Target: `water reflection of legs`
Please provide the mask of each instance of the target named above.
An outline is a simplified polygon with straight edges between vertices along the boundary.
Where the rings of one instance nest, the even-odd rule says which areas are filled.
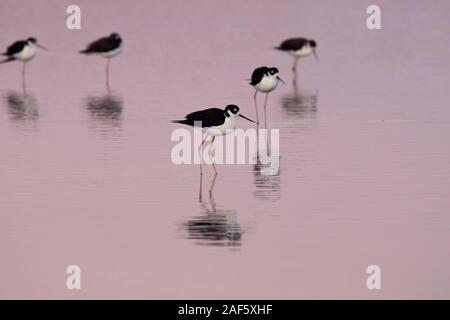
[[[240,225],[237,220],[237,213],[233,210],[217,210],[216,201],[214,195],[214,187],[217,179],[217,175],[213,176],[209,190],[209,195],[208,200],[204,201],[202,194],[202,189],[203,175],[200,175],[200,182],[199,199],[200,205],[204,214],[200,216],[194,217],[187,221],[184,225],[187,229],[188,233],[188,238],[195,240],[197,244],[204,245],[227,246],[239,246],[242,235],[242,230]]]
[[[112,126],[117,126],[121,124],[123,107],[123,101],[121,97],[113,96],[108,94],[104,96],[93,96],[86,98],[86,107],[90,114],[92,119],[100,124]]]
[[[258,145],[255,163],[253,167],[254,177],[254,182],[256,189],[254,196],[260,199],[275,201],[279,199],[280,183],[280,171],[279,150],[277,149],[269,148],[267,143],[260,145],[260,135],[258,135]],[[266,135],[266,131],[264,135]]]
[[[9,112],[13,120],[20,121],[32,120],[36,120],[39,116],[36,99],[33,95],[29,94],[23,94],[15,92],[9,92],[5,97],[6,102],[8,106]]]
[[[211,182],[211,184],[209,190],[209,203],[212,209],[208,209],[207,205],[209,205],[203,201],[202,192],[202,185],[203,175],[200,175],[200,184],[199,201],[204,210],[209,213],[215,213],[216,211],[216,205],[213,193],[213,191],[217,177],[217,174],[215,174]]]
[[[282,99],[282,105],[283,109],[287,115],[302,119],[306,119],[315,117],[318,109],[318,98],[317,93],[312,94],[305,91],[301,92],[295,84],[294,89],[292,94],[284,96]]]

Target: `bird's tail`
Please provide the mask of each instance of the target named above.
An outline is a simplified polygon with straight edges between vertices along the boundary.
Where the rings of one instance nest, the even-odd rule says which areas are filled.
[[[84,50],[82,50],[77,53],[84,54],[89,54],[90,52],[86,49]]]
[[[9,57],[5,59],[1,61],[0,60],[0,64],[15,60],[15,58],[11,57]]]

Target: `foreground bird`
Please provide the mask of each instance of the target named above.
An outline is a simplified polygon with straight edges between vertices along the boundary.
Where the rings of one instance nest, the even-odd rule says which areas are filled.
[[[275,49],[282,51],[287,52],[294,57],[294,63],[292,69],[294,73],[295,78],[294,79],[294,83],[296,83],[297,73],[297,65],[299,59],[313,54],[317,61],[318,59],[316,50],[317,44],[315,40],[303,38],[292,38],[284,41]]]
[[[269,93],[274,90],[277,86],[279,81],[284,82],[278,75],[279,71],[277,68],[273,67],[269,68],[269,67],[264,66],[258,68],[253,71],[250,84],[255,88],[254,100],[257,123],[259,125],[259,118],[258,113],[257,102],[256,98],[258,92],[266,93],[265,101],[264,106],[264,116],[265,126],[267,129],[266,112],[267,102]]]
[[[18,60],[23,62],[22,75],[22,84],[24,92],[26,91],[25,75],[26,67],[26,63],[30,60],[36,55],[37,47],[46,50],[48,49],[43,46],[37,43],[37,39],[33,37],[29,37],[29,38],[25,40],[21,40],[17,41],[11,45],[7,48],[6,52],[1,54],[8,57],[0,62],[1,63]]]
[[[201,155],[203,155],[203,151],[202,149],[208,136],[212,136],[210,149],[208,153],[212,163],[215,172],[217,175],[217,172],[214,161],[212,160],[211,153],[212,144],[214,143],[215,137],[225,135],[231,133],[235,127],[235,119],[237,115],[253,123],[255,122],[239,113],[239,107],[235,105],[229,104],[224,110],[217,108],[211,108],[191,113],[185,116],[185,119],[171,121],[175,123],[185,124],[190,126],[201,127],[206,134],[204,139],[202,135],[202,142],[199,148],[201,151]],[[200,169],[202,174],[202,159],[200,159]]]
[[[79,51],[79,53],[88,55],[95,54],[99,55],[107,59],[105,74],[106,84],[108,92],[110,91],[109,78],[109,73],[110,59],[118,55],[122,50],[123,46],[123,42],[119,34],[113,33],[107,37],[101,38],[89,44],[85,50]]]

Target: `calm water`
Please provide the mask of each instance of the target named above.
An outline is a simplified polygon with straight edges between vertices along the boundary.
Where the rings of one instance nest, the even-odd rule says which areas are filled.
[[[39,53],[28,67],[28,96],[22,94],[19,62],[0,65],[0,298],[445,298],[450,298],[450,197],[450,118],[449,1],[378,1],[382,8],[383,30],[367,31],[365,10],[372,1],[215,1],[114,1],[76,1],[82,10],[82,31],[70,31],[65,28],[66,8],[72,1],[0,1],[1,48],[20,38],[35,36],[51,50]],[[267,176],[259,165],[219,165],[219,174],[215,179],[210,166],[201,180],[197,165],[172,165],[170,135],[177,126],[168,122],[197,109],[236,103],[244,114],[254,118],[253,91],[245,79],[259,65],[277,65],[288,84],[280,86],[269,98],[269,127],[280,129],[280,172]],[[104,59],[77,55],[87,42],[115,31],[124,38],[124,52],[111,63],[112,96],[107,96],[104,80]],[[311,36],[318,41],[319,63],[311,57],[300,62],[299,88],[292,88],[291,57],[270,48],[290,36]],[[82,268],[82,291],[67,291],[65,268],[74,263]],[[382,290],[369,291],[366,287],[366,268],[373,263],[382,269]],[[251,124],[240,120],[239,127],[249,128]]]

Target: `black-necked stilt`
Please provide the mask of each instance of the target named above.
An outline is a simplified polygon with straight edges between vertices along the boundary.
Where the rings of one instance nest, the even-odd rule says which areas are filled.
[[[38,44],[37,39],[33,37],[29,37],[29,38],[25,40],[21,40],[17,41],[11,45],[7,48],[6,52],[1,54],[8,57],[0,62],[1,63],[18,60],[23,62],[22,75],[22,84],[24,92],[26,91],[25,77],[26,63],[30,60],[36,55],[37,47],[47,50],[44,46]]]
[[[101,38],[89,44],[85,50],[79,51],[79,53],[91,55],[89,54],[96,54],[101,56],[107,59],[106,67],[105,72],[106,84],[108,92],[110,91],[109,80],[109,67],[111,58],[117,56],[122,50],[123,42],[119,34],[113,33],[107,37]]]
[[[257,101],[256,99],[258,91],[261,92],[266,93],[266,96],[264,106],[264,110],[265,126],[267,129],[266,112],[267,102],[269,93],[274,90],[277,86],[279,81],[284,82],[278,75],[279,71],[277,68],[273,67],[269,68],[269,67],[264,66],[258,68],[253,71],[250,84],[255,88],[254,100],[256,116],[257,120],[257,124],[259,124],[259,118],[258,114]]]
[[[303,38],[292,38],[284,41],[279,45],[276,49],[287,52],[294,57],[294,63],[292,69],[294,73],[294,84],[296,84],[297,72],[297,65],[299,59],[313,54],[317,61],[318,59],[316,50],[317,44],[315,40]]]
[[[211,156],[211,149],[216,137],[231,133],[235,127],[235,119],[237,115],[251,122],[255,122],[239,113],[239,107],[235,105],[229,104],[225,109],[211,108],[191,113],[185,116],[185,119],[171,121],[173,122],[202,128],[205,134],[204,139],[202,136],[202,142],[199,148],[202,156],[203,154],[202,148],[208,136],[213,136],[210,143],[211,145],[208,154],[212,162],[215,173],[217,174],[214,161]],[[202,159],[200,159],[200,168],[202,174]]]

